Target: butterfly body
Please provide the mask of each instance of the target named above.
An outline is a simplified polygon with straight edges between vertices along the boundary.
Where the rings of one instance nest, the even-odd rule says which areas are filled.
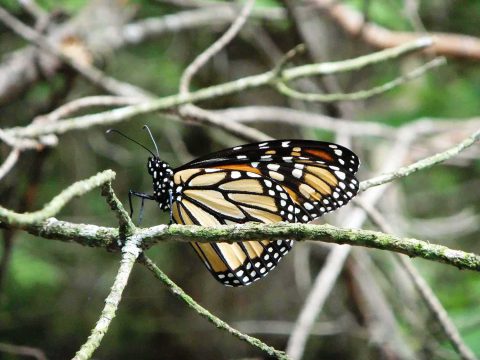
[[[154,195],[148,198],[157,201],[161,209],[169,212],[174,223],[213,226],[251,222],[270,223],[281,222],[306,223],[347,203],[358,191],[358,182],[354,176],[360,162],[353,152],[339,145],[324,142],[297,140],[276,140],[266,142],[243,145],[211,154],[174,169],[156,157],[148,158],[148,172],[152,176]],[[269,241],[265,240],[236,243],[190,243],[214,277],[223,284],[229,286],[247,285],[266,275],[292,247],[293,242],[289,240]]]
[[[149,157],[147,165],[148,173],[152,176],[153,182],[153,196],[154,200],[158,203],[160,208],[165,211],[169,211],[171,204],[171,195],[174,187],[173,178],[173,170],[169,164],[161,160],[157,157]]]

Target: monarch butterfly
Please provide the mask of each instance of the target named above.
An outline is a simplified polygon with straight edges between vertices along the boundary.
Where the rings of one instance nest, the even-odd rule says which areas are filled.
[[[157,146],[149,129],[145,126],[148,131],[157,151],[157,156],[142,145],[152,155],[148,158],[147,169],[153,180],[153,195],[129,191],[130,208],[132,195],[156,201],[161,209],[170,212],[171,221],[180,224],[210,226],[251,222],[272,223],[281,221],[306,223],[342,206],[357,194],[359,184],[354,175],[359,168],[359,159],[351,150],[333,143],[303,140],[278,140],[255,143],[230,148],[201,157],[175,169],[159,158]],[[266,241],[232,243],[204,243],[190,242],[193,248],[216,280],[227,286],[241,286],[248,285],[266,275],[293,246],[293,240]]]

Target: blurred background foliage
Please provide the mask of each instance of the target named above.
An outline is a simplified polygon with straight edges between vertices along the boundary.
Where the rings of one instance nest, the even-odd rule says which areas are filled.
[[[36,347],[43,350],[49,359],[65,359],[72,355],[86,338],[97,318],[118,266],[119,255],[71,244],[39,239],[22,232],[3,231],[3,242],[14,247],[0,292],[0,342]],[[137,266],[128,285],[116,318],[95,359],[233,359],[263,357],[258,351],[215,328],[174,298],[142,266]],[[146,170],[147,153],[134,144],[104,134],[105,128],[95,127],[82,132],[70,132],[62,135],[56,148],[24,153],[16,167],[2,182],[0,189],[1,204],[20,211],[36,210],[69,184],[109,167],[118,173],[113,187],[126,206],[128,189],[148,191],[152,185]],[[295,321],[307,293],[295,280],[294,254],[289,254],[269,277],[246,288],[230,289],[216,283],[187,244],[162,244],[150,250],[149,254],[165,272],[195,299],[218,316],[234,325],[249,320]],[[395,191],[402,193],[384,208],[394,210],[404,223],[395,223],[403,234],[479,253],[479,228],[445,236],[434,231],[428,238],[420,231],[433,225],[427,221],[466,212],[478,218],[480,211],[480,162],[475,158],[439,166],[403,180]],[[463,118],[478,116],[480,112],[480,69],[478,62],[452,59],[448,64],[381,96],[354,104],[352,118],[400,126],[424,117],[452,118],[461,124]],[[194,57],[220,36],[226,25],[212,25],[155,37],[134,45],[115,50],[114,54],[97,60],[99,66],[110,75],[148,90],[159,96],[176,93],[182,72]],[[331,322],[337,324],[337,331],[310,339],[304,359],[381,359],[382,355],[363,327],[359,307],[353,298],[348,266],[319,319],[320,324]],[[258,28],[284,53],[298,42],[294,25],[288,20],[252,20],[248,32],[243,33],[196,76],[192,88],[199,88],[267,70],[272,67],[272,61],[253,38]],[[197,156],[242,142],[218,130],[175,122],[160,114],[149,114],[118,125],[118,129],[150,146],[141,124],[148,124],[157,138],[162,158],[176,166]],[[418,260],[417,265],[451,315],[468,344],[480,357],[480,281],[477,273],[457,271],[449,266]],[[33,117],[50,111],[69,100],[101,92],[69,71],[64,70],[35,84],[26,92],[0,107],[1,127],[28,125]],[[368,251],[382,280],[379,284],[394,308],[404,337],[419,358],[456,358],[421,302],[414,310],[427,327],[421,337],[398,302],[400,296],[390,258],[377,251]],[[420,1],[419,15],[428,30],[462,33],[480,37],[480,2],[475,0]],[[238,105],[276,105],[339,115],[334,105],[325,107],[288,100],[269,89],[262,88],[205,102],[202,106],[219,109]],[[61,218],[70,221],[115,226],[117,222],[97,190],[70,203],[61,213]],[[409,57],[338,77],[343,89],[357,90],[392,79],[412,63],[418,63],[418,57]],[[368,19],[391,29],[411,31],[413,26],[403,13],[404,1],[355,0],[347,2],[363,11],[368,2]],[[326,54],[324,60],[336,60],[373,52],[372,48],[347,35],[319,14],[332,37],[319,36],[333,51]],[[333,139],[333,133],[283,124],[266,123],[255,125],[275,137]],[[175,4],[151,0],[124,1],[135,11],[134,19],[163,16],[185,10]],[[375,161],[382,162],[380,142],[390,147],[389,139],[355,138],[354,146],[364,158],[364,179]],[[38,4],[47,11],[61,13],[63,22],[76,15],[86,4],[82,0],[39,0]],[[6,55],[27,44],[0,24],[0,54]],[[143,226],[168,222],[168,216],[159,212],[154,203],[147,203]],[[309,251],[310,269],[312,276],[320,269],[326,252],[322,247],[312,246]],[[2,0],[3,5],[21,20],[32,24],[32,19],[15,0]],[[281,350],[286,346],[287,334],[260,334],[262,339]],[[258,0],[257,7],[274,8],[283,6],[282,1]],[[13,359],[18,357],[0,353],[0,358]],[[433,150],[416,143],[428,155]],[[0,250],[1,257],[8,250],[5,244]],[[8,155],[7,148],[2,148],[2,157]]]

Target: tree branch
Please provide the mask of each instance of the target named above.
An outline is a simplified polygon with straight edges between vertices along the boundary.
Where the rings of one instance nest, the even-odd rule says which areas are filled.
[[[445,64],[446,62],[445,58],[440,57],[432,60],[410,72],[393,80],[378,86],[368,89],[350,93],[333,93],[329,94],[313,93],[306,93],[298,91],[292,88],[283,81],[279,81],[276,86],[278,91],[288,97],[299,100],[311,102],[319,102],[352,101],[356,101],[369,98],[373,96],[381,94],[393,89],[408,81],[415,79],[421,76],[426,72],[434,68]]]
[[[18,228],[26,228],[30,225],[38,224],[55,215],[73,198],[80,196],[105,183],[111,181],[115,178],[115,173],[111,170],[105,170],[85,180],[79,181],[71,185],[54,198],[40,210],[30,213],[19,214],[0,206],[0,225],[8,224],[10,226]]]
[[[49,124],[32,124],[28,126],[12,128],[3,130],[7,135],[15,137],[36,137],[47,134],[60,134],[72,130],[86,129],[96,125],[109,125],[123,121],[139,115],[173,108],[182,104],[193,103],[246,90],[275,84],[279,77],[284,81],[292,81],[299,78],[310,76],[332,74],[356,70],[382,61],[386,61],[429,46],[433,43],[427,37],[411,43],[405,44],[398,47],[344,61],[304,65],[287,69],[280,74],[276,73],[275,69],[261,74],[246,77],[226,83],[205,88],[182,95],[178,94],[157,99],[138,104],[89,115],[76,117]]]
[[[415,172],[435,165],[453,157],[474,144],[480,140],[480,129],[473,134],[455,146],[445,151],[426,158],[407,166],[401,168],[393,172],[386,174],[364,181],[360,185],[360,191],[364,191],[369,188],[389,182],[402,177],[405,177]]]
[[[140,257],[140,262],[144,264],[154,275],[157,278],[165,284],[170,292],[181,300],[201,316],[213,324],[218,328],[226,331],[230,334],[266,352],[266,353],[279,359],[288,359],[285,353],[265,344],[261,340],[243,333],[233,328],[228,324],[219,318],[215,316],[196,302],[177,285],[164,273],[147,257],[144,255]]]
[[[134,235],[128,239],[125,245],[122,249],[122,258],[121,263],[110,292],[105,301],[105,305],[100,317],[91,333],[86,343],[81,346],[81,347],[72,360],[86,360],[90,359],[93,353],[99,346],[111,322],[116,315],[116,311],[121,300],[123,291],[127,284],[129,276],[137,259],[141,252],[139,245],[142,239]]]
[[[411,32],[393,31],[370,22],[365,22],[364,16],[358,11],[349,6],[343,4],[333,0],[309,0],[309,2],[322,9],[347,32],[356,38],[359,37],[367,43],[378,48],[389,48],[424,36],[426,34]],[[428,32],[435,42],[431,50],[436,54],[445,56],[480,60],[480,39],[473,36],[458,34]]]

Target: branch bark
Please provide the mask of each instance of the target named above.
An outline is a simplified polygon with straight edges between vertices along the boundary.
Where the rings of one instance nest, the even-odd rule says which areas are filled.
[[[399,45],[425,36],[426,34],[422,33],[393,31],[370,22],[365,22],[364,16],[358,11],[351,7],[332,0],[309,0],[310,3],[323,10],[340,26],[348,33],[356,38],[359,37],[370,45],[382,49],[394,47]],[[467,35],[446,33],[429,32],[428,35],[434,39],[434,44],[430,50],[435,54],[450,57],[480,60],[480,39],[476,37]]]

